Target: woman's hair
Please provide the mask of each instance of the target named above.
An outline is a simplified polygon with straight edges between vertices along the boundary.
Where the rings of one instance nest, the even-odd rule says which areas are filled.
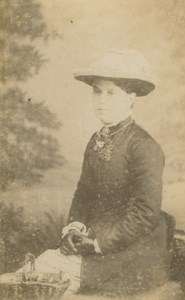
[[[134,92],[133,88],[133,84],[131,83],[131,79],[127,80],[129,79],[122,80],[124,79],[120,79],[109,77],[101,77],[97,76],[95,79],[93,84],[91,85],[94,86],[95,86],[97,82],[99,82],[101,80],[107,81],[111,81],[117,86],[127,93],[128,94],[130,94]]]
[[[123,80],[121,79],[114,79],[111,81],[113,81],[115,85],[119,87],[128,94],[132,94],[134,91],[133,92],[133,87],[130,83],[129,81],[125,81],[123,85]]]

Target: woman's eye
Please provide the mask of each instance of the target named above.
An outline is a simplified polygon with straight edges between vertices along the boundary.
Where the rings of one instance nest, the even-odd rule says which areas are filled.
[[[94,95],[95,94],[101,94],[102,93],[101,90],[97,89],[98,88],[93,88]]]
[[[111,90],[109,90],[107,94],[109,95],[113,95],[113,91]]]

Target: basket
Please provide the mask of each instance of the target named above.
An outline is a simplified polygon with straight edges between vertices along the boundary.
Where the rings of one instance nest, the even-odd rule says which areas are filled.
[[[24,273],[10,273],[5,275],[4,280],[0,280],[0,299],[3,300],[46,300],[53,299],[57,300],[61,298],[69,286],[70,282],[69,280],[64,280],[66,281],[61,280],[59,275],[57,279],[57,274],[46,274],[32,273],[30,277],[26,278]],[[43,277],[40,275],[44,275]]]

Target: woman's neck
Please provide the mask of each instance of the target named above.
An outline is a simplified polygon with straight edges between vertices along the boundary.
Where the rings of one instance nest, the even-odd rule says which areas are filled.
[[[107,127],[115,126],[120,123],[120,122],[125,121],[129,118],[132,119],[132,114],[130,111],[130,113],[124,116],[123,117],[116,120],[115,121],[110,123],[104,124],[103,125]]]

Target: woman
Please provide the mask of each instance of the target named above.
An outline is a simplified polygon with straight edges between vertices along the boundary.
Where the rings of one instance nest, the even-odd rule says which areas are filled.
[[[174,223],[173,218],[161,211],[162,191],[162,176],[164,164],[164,156],[160,146],[147,132],[136,124],[132,117],[134,101],[136,97],[144,96],[151,92],[155,87],[149,75],[146,59],[138,52],[133,50],[109,50],[87,70],[82,70],[74,74],[75,78],[88,84],[93,87],[93,105],[95,113],[104,126],[92,136],[85,151],[82,171],[69,213],[68,224],[63,230],[61,250],[49,250],[42,254],[36,261],[36,270],[44,272],[57,272],[62,270],[71,281],[71,291],[77,291],[80,283],[81,291],[85,290],[111,294],[135,294],[147,291],[163,284],[168,280],[171,261],[171,245]]]
[[[75,78],[93,86],[93,104],[95,113],[102,123],[104,127],[92,136],[86,148],[81,176],[72,202],[68,221],[69,225],[64,229],[61,250],[65,255],[78,253],[82,254],[81,278],[81,288],[85,288],[108,293],[131,294],[149,290],[163,284],[168,280],[171,261],[171,245],[174,222],[172,217],[161,211],[162,191],[162,176],[164,164],[164,155],[158,143],[143,129],[136,124],[132,117],[134,100],[138,96],[144,96],[151,92],[155,87],[148,74],[147,63],[141,54],[133,50],[116,51],[112,50],[106,53],[87,70],[75,73]]]

